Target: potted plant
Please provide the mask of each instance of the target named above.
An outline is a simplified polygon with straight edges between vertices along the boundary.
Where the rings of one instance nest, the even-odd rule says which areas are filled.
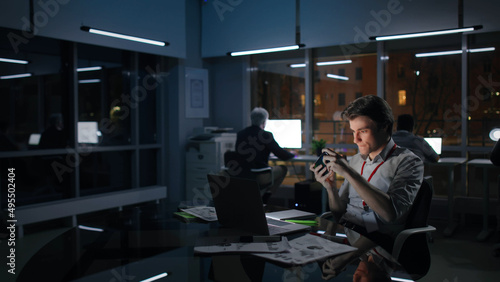
[[[313,139],[312,142],[312,149],[313,153],[314,153],[319,156],[321,153],[323,148],[325,148],[326,144],[326,140],[322,139],[316,140],[317,139]]]

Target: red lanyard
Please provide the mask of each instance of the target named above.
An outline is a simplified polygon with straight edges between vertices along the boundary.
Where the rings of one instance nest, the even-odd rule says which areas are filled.
[[[390,151],[387,155],[385,159],[377,166],[371,174],[369,178],[366,180],[369,182],[378,169],[391,155],[395,150],[397,146],[395,143],[394,145]],[[366,163],[366,161],[364,161],[364,162],[361,169],[361,175],[363,175],[364,167]]]

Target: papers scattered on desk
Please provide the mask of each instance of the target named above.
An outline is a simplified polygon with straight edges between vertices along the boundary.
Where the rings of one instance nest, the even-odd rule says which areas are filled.
[[[240,237],[212,237],[208,238],[199,238],[194,249],[195,252],[200,253],[212,254],[217,253],[256,253],[254,252],[263,253],[278,253],[287,251],[291,248],[286,237],[283,237],[281,241],[273,242],[254,242],[248,243],[244,242],[240,242]]]
[[[207,221],[217,221],[217,217],[216,212],[214,207],[202,206],[200,207],[196,207],[184,209],[181,209],[181,211],[185,212],[192,215]]]
[[[274,261],[287,264],[298,265],[306,264],[337,255],[356,250],[356,248],[354,247],[330,241],[321,237],[308,234],[289,241],[290,249],[286,252],[265,254],[263,253],[254,253],[254,255]]]

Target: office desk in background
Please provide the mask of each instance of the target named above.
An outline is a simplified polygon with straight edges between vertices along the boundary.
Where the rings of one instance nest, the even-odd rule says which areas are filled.
[[[447,203],[448,211],[448,222],[447,226],[443,232],[445,236],[452,236],[456,229],[458,224],[454,219],[454,200],[455,196],[454,177],[454,170],[456,166],[461,165],[465,163],[467,159],[458,157],[452,157],[448,158],[442,158],[436,163],[429,163],[430,166],[442,166],[447,168],[448,178],[448,184],[447,193],[448,199]]]
[[[474,159],[467,162],[467,164],[483,169],[483,224],[482,231],[477,235],[476,240],[480,241],[484,241],[492,234],[492,230],[489,227],[489,219],[488,221],[489,214],[489,183],[489,169],[495,167],[489,159]]]

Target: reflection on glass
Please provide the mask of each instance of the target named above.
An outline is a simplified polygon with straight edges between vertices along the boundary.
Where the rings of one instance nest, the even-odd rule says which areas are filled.
[[[129,151],[112,151],[108,152],[104,152],[84,154],[81,155],[81,162],[79,166],[80,172],[80,181],[81,195],[87,195],[126,189],[131,188],[131,155]]]
[[[51,155],[47,156],[42,156],[24,157],[1,159],[0,166],[1,171],[7,171],[8,168],[15,168],[16,206],[20,206],[62,199],[70,197],[71,193],[71,178],[74,174],[74,170],[70,169],[68,164],[66,155]],[[1,189],[2,206],[6,208],[7,198],[7,189]],[[1,182],[0,187],[7,188],[7,179],[4,177],[0,177]],[[68,167],[68,170],[62,170],[63,165]]]
[[[495,47],[494,51],[469,54],[468,76],[469,90],[467,99],[468,103],[468,146],[493,146],[494,142],[489,137],[489,132],[500,125],[500,74],[498,70],[500,69],[500,56],[498,52],[500,49],[499,33],[476,34],[471,41],[470,49],[478,49],[484,47]]]
[[[158,185],[157,176],[157,155],[158,151],[153,149],[151,150],[140,150],[140,161],[139,165],[140,171],[140,187],[147,186]]]
[[[404,41],[387,45],[388,55],[385,61],[386,76],[385,81],[386,99],[392,108],[395,117],[404,114],[411,114],[415,120],[415,128],[414,133],[421,136],[443,137],[443,145],[459,145],[461,141],[461,58],[460,54],[456,54],[425,57],[417,57],[416,54],[460,49],[460,37],[452,37],[440,43],[439,39],[419,39],[419,47],[409,43],[415,41]],[[424,47],[426,44],[433,48]],[[403,47],[406,42],[408,47]],[[443,47],[437,47],[442,43]]]
[[[314,81],[314,134],[314,139],[323,139],[327,141],[327,144],[352,144],[352,135],[348,123],[342,120],[341,114],[345,107],[357,98],[365,95],[376,94],[376,55],[372,53],[368,53],[361,55],[352,55],[348,61],[343,55],[330,55],[326,49],[315,59],[316,63],[314,69],[315,78]],[[323,62],[343,62],[333,64]],[[351,153],[346,150],[344,153]]]

